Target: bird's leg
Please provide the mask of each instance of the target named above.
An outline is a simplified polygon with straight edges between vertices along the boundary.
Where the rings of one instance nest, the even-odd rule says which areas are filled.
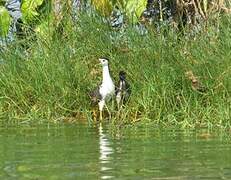
[[[107,105],[105,103],[105,106],[107,110],[109,115],[109,119],[111,119],[112,115],[111,117],[111,113]]]
[[[117,109],[119,112],[120,108],[120,104],[121,103],[117,102]]]
[[[112,109],[114,110],[115,103],[114,98],[112,98],[111,103]]]
[[[103,115],[102,117],[102,111],[100,109],[100,121],[102,121],[103,117],[102,119]]]
[[[98,106],[99,104],[100,117],[100,122],[103,118],[102,113],[104,105],[105,105],[105,100],[101,100],[100,102],[99,100]]]
[[[97,118],[96,109],[93,109],[93,121],[95,122]]]
[[[120,105],[121,97],[121,93],[120,91],[116,97],[117,106],[118,112],[120,109]]]

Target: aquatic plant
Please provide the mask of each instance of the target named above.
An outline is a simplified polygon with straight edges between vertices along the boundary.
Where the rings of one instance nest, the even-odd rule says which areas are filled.
[[[0,36],[6,36],[8,32],[8,29],[10,25],[10,18],[9,14],[5,8],[4,7],[0,7]]]
[[[19,123],[50,120],[52,122],[84,119],[91,122],[90,107],[90,101],[87,94],[88,90],[93,88],[100,82],[101,72],[96,66],[99,56],[106,55],[111,59],[111,68],[113,77],[118,77],[119,70],[125,70],[132,89],[131,96],[125,107],[118,112],[111,106],[112,118],[109,123],[120,126],[140,121],[146,123],[162,124],[167,126],[176,125],[183,127],[230,127],[230,94],[231,88],[229,78],[231,74],[230,69],[230,35],[231,29],[230,17],[223,16],[219,21],[218,31],[214,31],[213,26],[208,26],[193,38],[189,38],[171,29],[158,33],[151,31],[143,37],[132,26],[128,26],[123,35],[117,43],[111,41],[112,29],[101,19],[82,12],[76,25],[70,17],[64,21],[72,22],[73,26],[63,26],[63,32],[61,36],[57,34],[51,38],[28,37],[22,41],[12,43],[0,56],[3,61],[0,66],[0,119],[4,122],[15,121]],[[207,90],[204,94],[193,89],[191,80],[185,74],[190,70],[196,78]]]
[[[58,21],[54,21],[56,29],[52,30],[52,37],[46,34],[32,33],[20,40],[12,43],[0,55],[0,118],[2,122],[16,122],[21,123],[37,121],[50,121],[54,122],[84,119],[92,122],[90,110],[90,101],[87,94],[88,90],[96,86],[100,82],[101,72],[95,65],[99,56],[108,56],[111,60],[112,75],[117,78],[119,71],[125,70],[132,89],[132,93],[125,107],[118,111],[111,106],[112,117],[109,122],[120,127],[125,124],[132,124],[138,121],[145,123],[161,124],[168,126],[176,125],[184,128],[191,127],[230,127],[230,105],[231,101],[230,94],[231,88],[229,78],[231,74],[230,69],[230,36],[231,28],[230,16],[221,13],[216,22],[208,18],[206,25],[192,38],[173,28],[164,28],[157,31],[150,29],[148,34],[141,35],[133,25],[128,24],[121,35],[117,36],[117,31],[108,26],[104,19],[97,15],[82,11],[79,15],[78,21],[74,21],[72,16],[64,16]],[[35,27],[43,30],[47,23],[53,22],[48,19],[39,22]],[[194,79],[207,90],[201,93],[193,83]],[[115,32],[117,39],[112,41],[112,37]],[[191,30],[190,26],[185,26],[185,31]],[[187,72],[191,72],[191,76],[189,76]]]

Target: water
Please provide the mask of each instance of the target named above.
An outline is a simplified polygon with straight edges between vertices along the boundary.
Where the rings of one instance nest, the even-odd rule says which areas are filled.
[[[113,134],[108,131],[106,127],[97,126],[91,127],[84,125],[76,124],[74,125],[44,126],[24,127],[4,127],[0,128],[0,179],[33,179],[31,180],[49,179],[53,180],[60,179],[150,179],[166,179],[170,180],[175,179],[186,180],[201,179],[211,179],[215,180],[224,179],[231,179],[231,146],[229,132],[225,134],[213,133],[209,133],[205,130],[197,131],[161,130],[150,128],[127,128]]]

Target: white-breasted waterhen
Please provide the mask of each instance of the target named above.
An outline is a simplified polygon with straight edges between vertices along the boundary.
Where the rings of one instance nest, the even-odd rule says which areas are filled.
[[[102,66],[102,81],[100,85],[94,90],[90,92],[90,96],[93,103],[98,103],[100,114],[100,120],[104,119],[102,114],[104,106],[106,106],[107,109],[109,114],[110,114],[109,110],[106,104],[106,102],[110,100],[115,94],[115,86],[113,81],[110,75],[109,66],[109,59],[104,57],[100,57],[99,60]]]

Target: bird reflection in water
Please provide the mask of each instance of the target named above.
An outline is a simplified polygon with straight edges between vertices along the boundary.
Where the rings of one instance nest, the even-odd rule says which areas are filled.
[[[102,124],[100,122],[99,129],[99,143],[100,153],[99,160],[101,167],[100,171],[101,171],[102,174],[101,179],[108,179],[115,178],[111,175],[107,175],[109,174],[112,167],[110,167],[111,162],[112,158],[111,155],[112,155],[114,151],[106,135],[103,130]]]

